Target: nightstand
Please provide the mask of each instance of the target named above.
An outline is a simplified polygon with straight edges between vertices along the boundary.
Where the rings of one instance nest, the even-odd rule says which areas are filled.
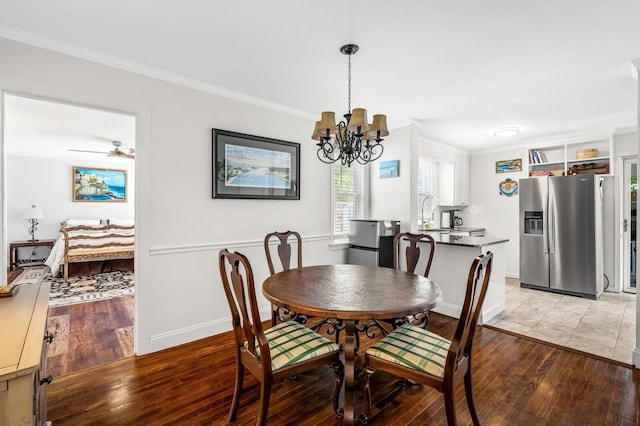
[[[29,247],[47,247],[52,249],[56,241],[53,239],[41,239],[34,241],[15,241],[10,244],[10,263],[9,268],[11,272],[14,268],[20,266],[35,266],[44,264],[45,258],[37,259],[17,259],[17,252],[18,248]]]

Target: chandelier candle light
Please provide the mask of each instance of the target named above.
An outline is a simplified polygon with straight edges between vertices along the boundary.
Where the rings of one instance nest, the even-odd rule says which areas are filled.
[[[373,115],[373,121],[370,125],[367,120],[367,109],[359,108],[351,109],[351,56],[359,50],[359,46],[354,44],[348,44],[340,47],[340,52],[348,56],[348,113],[344,114],[345,120],[336,124],[334,111],[326,111],[322,113],[321,120],[316,122],[312,138],[318,141],[317,146],[319,147],[317,153],[319,159],[328,164],[341,160],[341,164],[350,166],[353,161],[363,164],[377,160],[383,153],[382,137],[389,135],[386,122],[386,115],[380,114]]]

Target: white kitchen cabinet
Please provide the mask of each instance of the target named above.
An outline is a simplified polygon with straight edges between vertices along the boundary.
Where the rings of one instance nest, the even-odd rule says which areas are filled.
[[[461,154],[455,154],[454,173],[454,205],[459,206],[469,206],[469,156]]]

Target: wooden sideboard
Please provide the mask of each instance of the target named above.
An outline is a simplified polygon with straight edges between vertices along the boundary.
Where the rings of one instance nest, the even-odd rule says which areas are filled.
[[[43,284],[22,284],[14,296],[0,299],[0,426],[29,425],[46,425],[46,396],[47,386],[51,379],[46,373],[46,356],[48,344],[53,338],[46,330],[50,285]]]

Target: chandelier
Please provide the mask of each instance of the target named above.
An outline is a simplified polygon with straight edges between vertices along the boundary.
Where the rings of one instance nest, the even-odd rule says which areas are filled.
[[[316,122],[312,138],[318,141],[317,155],[320,160],[328,164],[334,163],[340,160],[342,165],[350,166],[355,161],[362,165],[377,160],[383,153],[382,137],[389,135],[386,122],[386,115],[380,114],[374,114],[372,124],[367,123],[367,109],[359,108],[351,109],[351,56],[359,50],[359,46],[354,44],[348,44],[340,47],[340,52],[348,56],[348,111],[344,116],[344,120],[336,124],[335,113],[331,111],[322,112],[321,120]]]

